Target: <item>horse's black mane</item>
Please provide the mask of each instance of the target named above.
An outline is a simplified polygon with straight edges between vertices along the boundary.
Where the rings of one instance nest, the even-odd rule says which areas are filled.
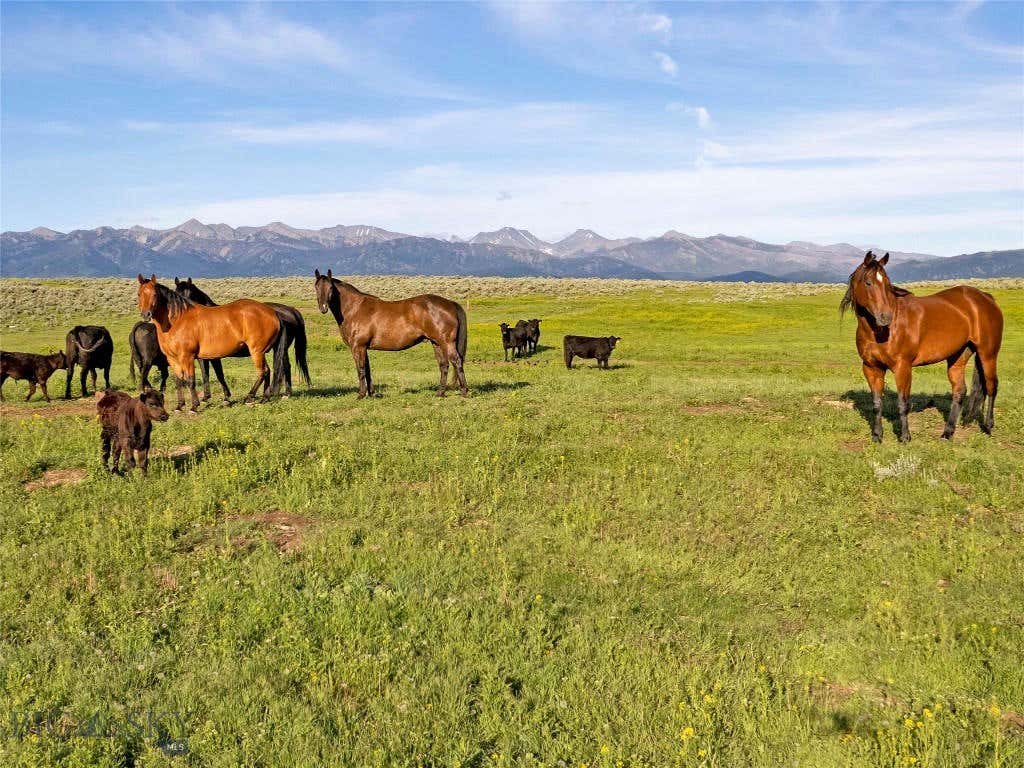
[[[195,302],[172,289],[159,283],[156,283],[157,291],[161,299],[167,307],[168,315],[169,319],[173,321],[177,316],[192,306],[197,306]]]
[[[185,283],[187,294],[185,292],[176,290],[176,292],[189,298],[195,303],[207,306],[217,306],[210,296],[193,283]],[[190,297],[188,294],[193,294]]]

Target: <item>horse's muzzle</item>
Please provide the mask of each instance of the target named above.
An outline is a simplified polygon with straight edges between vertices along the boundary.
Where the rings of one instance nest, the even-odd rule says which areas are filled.
[[[892,313],[879,313],[876,317],[876,323],[881,327],[888,327],[892,320]]]
[[[143,320],[149,322],[152,318],[152,311],[141,311],[140,314]]]
[[[323,304],[319,304],[319,309],[322,314],[326,314],[328,311],[328,306]]]

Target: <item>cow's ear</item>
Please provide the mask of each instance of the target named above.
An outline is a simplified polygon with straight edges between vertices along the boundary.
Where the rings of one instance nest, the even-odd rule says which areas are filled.
[[[875,257],[872,251],[869,250],[865,256],[863,261],[863,265],[867,265],[874,261]]]
[[[138,281],[140,285],[145,284],[146,280],[143,277],[141,273],[139,273],[138,276]]]
[[[315,279],[319,280],[321,278],[321,274],[318,268],[315,268],[314,272],[315,278]]]
[[[887,252],[878,262],[879,265],[884,266],[888,263],[890,256],[891,255]]]

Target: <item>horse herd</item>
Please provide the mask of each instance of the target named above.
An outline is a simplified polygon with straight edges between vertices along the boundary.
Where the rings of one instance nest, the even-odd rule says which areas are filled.
[[[209,371],[212,366],[228,405],[232,401],[220,361],[226,357],[251,357],[257,376],[244,401],[253,403],[262,385],[263,402],[284,387],[286,396],[291,394],[291,365],[288,353],[292,346],[303,382],[311,384],[306,358],[307,341],[304,318],[294,306],[243,299],[219,306],[189,278],[171,288],[139,274],[137,302],[142,319],[129,334],[132,382],[138,366],[142,393],[137,399],[111,389],[109,376],[114,342],[102,326],[76,326],[66,335],[65,351],[44,355],[0,351],[0,400],[6,378],[28,380],[30,399],[38,384],[48,402],[47,379],[57,370],[66,369],[65,397],[70,397],[74,367],[79,365],[82,396],[90,373],[94,390],[98,371],[104,374],[106,393],[97,405],[102,428],[104,466],[113,448],[115,472],[122,452],[129,468],[137,463],[145,470],[151,423],[167,419],[162,395],[150,387],[149,374],[156,367],[162,393],[171,369],[177,382],[177,411],[184,408],[183,388],[190,390],[190,412],[198,410],[195,365],[199,360],[203,375],[203,401],[210,399]],[[969,286],[958,286],[922,298],[892,284],[884,270],[890,254],[878,259],[870,250],[850,277],[839,311],[854,310],[857,317],[856,343],[873,401],[872,438],[879,443],[882,437],[882,393],[887,370],[896,378],[900,441],[910,440],[908,417],[912,368],[946,361],[953,400],[942,437],[951,438],[957,424],[978,420],[983,431],[991,434],[998,383],[997,362],[1003,331],[1003,316],[992,295]],[[450,370],[462,396],[469,394],[464,369],[468,320],[461,304],[429,293],[392,302],[358,290],[354,285],[315,270],[314,290],[319,311],[332,315],[356,365],[359,399],[375,393],[368,351],[402,351],[427,340],[433,347],[440,374],[437,396],[446,395]],[[563,340],[564,365],[571,369],[574,358],[596,359],[598,367],[608,368],[608,360],[620,337],[566,336]],[[539,318],[500,325],[505,360],[536,351],[540,336]],[[968,397],[964,370],[973,354],[977,371]],[[266,353],[273,353],[273,372],[266,365]]]

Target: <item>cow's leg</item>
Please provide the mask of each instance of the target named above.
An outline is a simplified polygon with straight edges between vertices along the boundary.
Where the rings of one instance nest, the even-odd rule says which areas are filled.
[[[911,395],[912,367],[909,362],[900,361],[893,371],[897,389],[897,397],[900,426],[899,442],[909,442],[911,438],[908,417]]]
[[[47,383],[45,379],[40,382],[40,387],[46,402],[50,402],[52,400],[48,394],[47,387]]]
[[[109,459],[111,451],[111,437],[107,430],[103,429],[101,436],[101,441],[102,447],[101,452],[102,462],[104,469],[109,469]]]
[[[4,375],[0,375],[0,403],[4,400],[2,389],[4,383],[8,378],[6,374],[2,374]]]
[[[34,394],[36,390],[36,382],[33,380],[29,380],[29,391],[27,396],[25,400],[29,401]]]
[[[71,399],[71,386],[74,374],[74,364],[73,362],[68,365],[66,371],[65,394],[65,399]]]
[[[88,369],[83,366],[80,371],[80,379],[81,397],[87,397],[88,393],[87,388],[87,383]]]
[[[136,465],[134,453],[134,449],[131,443],[128,439],[124,439],[122,449],[124,456],[124,464],[126,473],[131,471]]]
[[[881,443],[883,435],[883,427],[882,410],[885,369],[864,364],[862,370],[872,395],[873,405],[872,438],[874,442]]]
[[[108,390],[111,388],[110,379],[110,370],[111,366],[109,363],[104,369],[105,388]]]
[[[94,367],[90,369],[90,375],[93,392],[97,391],[97,369]],[[109,383],[108,386],[109,389]]]
[[[968,347],[959,355],[948,360],[947,375],[951,385],[952,395],[950,410],[946,424],[942,434],[943,438],[950,439],[955,431],[966,389],[965,382],[965,369],[971,355],[971,351]]]
[[[162,394],[165,390],[166,384],[168,377],[168,368],[165,364],[165,366],[159,368],[161,376],[160,392],[161,390]]]
[[[138,459],[137,463],[143,476],[146,476],[148,468],[148,449],[142,448],[137,451],[137,455]]]
[[[119,435],[113,440],[113,450],[112,465],[110,470],[112,474],[116,474],[119,470],[119,466],[122,452],[122,442]]]

